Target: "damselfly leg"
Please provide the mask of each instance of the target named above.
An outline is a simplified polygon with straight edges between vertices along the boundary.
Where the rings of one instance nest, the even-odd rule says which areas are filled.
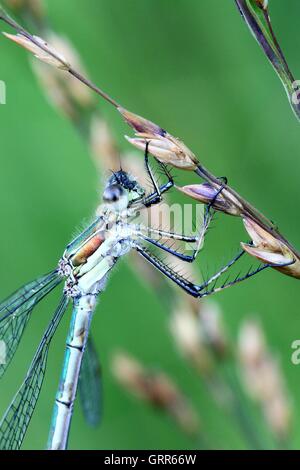
[[[177,234],[173,232],[164,231],[160,229],[155,229],[151,227],[145,227],[140,225],[136,235],[141,239],[174,256],[182,260],[183,261],[191,263],[195,260],[204,242],[204,239],[210,224],[212,221],[215,213],[213,206],[214,200],[210,204],[205,206],[203,221],[198,236],[188,236],[184,234]],[[163,243],[150,237],[149,234],[155,235],[162,239],[183,241],[189,243],[197,243],[196,248],[194,248],[191,256],[178,251]],[[215,197],[217,198],[223,187],[217,193]]]
[[[168,170],[167,166],[156,160],[158,165],[162,169],[162,173],[167,177],[167,182],[162,185],[159,185],[155,178],[153,171],[149,163],[149,155],[148,151],[149,143],[147,141],[145,149],[145,156],[144,156],[147,175],[149,176],[151,183],[153,187],[153,192],[148,195],[141,200],[142,205],[147,208],[157,204],[162,201],[162,195],[171,189],[174,185],[174,181],[169,170]]]
[[[218,292],[224,289],[246,280],[271,266],[269,264],[263,265],[256,269],[247,273],[246,275],[237,277],[232,281],[224,283],[221,287],[214,287],[210,290],[207,288],[212,284],[230,268],[243,256],[244,252],[241,252],[209,279],[209,280],[202,284],[198,285],[191,282],[177,272],[152,253],[145,247],[140,245],[141,246],[136,246],[136,250],[149,262],[164,275],[180,287],[187,293],[197,298],[201,298]]]
[[[164,165],[159,164],[168,181],[164,184],[158,185],[149,164],[146,150],[145,161],[148,175],[153,185],[153,191],[146,197],[146,191],[133,177],[122,170],[113,174],[108,181],[103,194],[104,203],[98,208],[96,220],[67,246],[56,270],[21,289],[0,305],[0,339],[6,342],[8,351],[7,364],[0,366],[0,376],[4,372],[16,349],[32,311],[39,301],[44,297],[65,278],[64,295],[41,341],[24,381],[0,423],[0,447],[4,449],[17,449],[21,446],[41,389],[45,372],[50,342],[69,303],[73,303],[73,312],[66,346],[64,362],[60,383],[56,398],[48,446],[51,449],[66,449],[75,398],[79,381],[89,380],[89,385],[84,382],[79,386],[82,394],[84,412],[89,422],[94,423],[98,421],[100,413],[99,402],[100,389],[99,368],[94,349],[88,342],[90,324],[99,294],[104,290],[108,274],[119,259],[135,248],[145,259],[186,292],[195,297],[204,297],[248,278],[269,266],[267,265],[248,273],[218,287],[214,285],[245,253],[241,252],[201,285],[197,285],[178,273],[146,248],[143,244],[147,242],[161,250],[187,262],[194,261],[203,244],[204,239],[214,215],[213,203],[206,207],[199,236],[187,236],[133,223],[139,210],[159,203],[163,196],[173,185],[173,179]],[[163,243],[162,239],[180,241],[198,244],[191,255],[183,254]],[[84,358],[85,350],[87,354],[86,362]],[[93,402],[97,402],[98,406],[93,406]],[[153,239],[155,234],[159,240]]]
[[[140,226],[137,235],[139,239],[148,242],[161,250],[170,254],[180,259],[185,262],[193,262],[196,258],[203,245],[205,236],[215,213],[213,206],[215,201],[226,185],[228,179],[222,178],[224,182],[215,195],[212,201],[205,206],[204,216],[202,226],[198,237],[188,237],[182,234],[177,234],[150,227],[146,227]],[[248,270],[245,275],[237,275],[233,280],[229,280],[229,276],[221,286],[216,287],[218,280],[243,257],[246,251],[242,250],[208,279],[200,285],[194,284],[182,276],[152,253],[143,245],[137,243],[135,247],[140,254],[163,274],[182,288],[189,294],[195,297],[204,297],[220,291],[250,278],[269,267],[269,264],[263,264],[257,268]],[[176,250],[166,244],[151,237],[151,234],[160,238],[171,239],[186,241],[193,243],[197,243],[197,247],[193,251],[192,255],[187,255]]]

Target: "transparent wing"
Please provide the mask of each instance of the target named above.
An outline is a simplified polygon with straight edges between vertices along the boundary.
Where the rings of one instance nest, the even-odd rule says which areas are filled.
[[[13,294],[0,304],[0,340],[4,342],[6,347],[5,364],[0,364],[0,378],[2,377],[10,362],[16,350],[33,309],[45,296],[61,282],[61,279],[55,270],[49,274],[45,275],[34,281],[27,284]]]
[[[43,381],[47,362],[49,348],[51,340],[68,305],[69,299],[65,296],[63,296],[53,318],[49,324],[28,371],[24,381],[4,415],[0,423],[0,450],[16,450],[20,449],[39,396]]]
[[[96,427],[100,423],[102,415],[102,385],[101,368],[98,356],[91,336],[90,335],[84,355],[79,380],[79,391],[81,404],[86,421],[91,426]]]

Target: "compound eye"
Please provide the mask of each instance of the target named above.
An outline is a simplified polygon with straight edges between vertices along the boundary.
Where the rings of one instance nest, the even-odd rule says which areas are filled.
[[[123,194],[123,188],[119,185],[116,184],[114,185],[109,186],[104,190],[103,197],[104,202],[110,203],[119,201],[119,200]]]

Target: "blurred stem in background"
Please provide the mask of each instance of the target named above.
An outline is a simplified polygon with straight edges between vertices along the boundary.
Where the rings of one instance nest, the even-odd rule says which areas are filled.
[[[260,325],[251,321],[242,325],[240,336],[239,347],[244,379],[251,394],[260,404],[266,419],[273,430],[279,446],[287,446],[290,415],[290,408],[287,404],[287,398],[278,369],[278,365],[270,356],[266,349],[265,340]],[[292,109],[296,117],[300,121],[299,81],[295,80],[272,27],[268,0],[234,0],[247,25],[280,79],[285,89]]]
[[[289,438],[291,427],[291,405],[290,400],[280,368],[279,363],[273,352],[269,350],[263,330],[259,322],[252,318],[244,320],[240,328],[238,346],[238,356],[240,364],[240,373],[245,387],[250,395],[260,407],[267,423],[272,431],[278,447],[284,448],[289,446]]]
[[[276,37],[272,27],[269,11],[269,4],[268,0],[234,0],[238,8],[247,25],[261,47],[264,53],[276,72],[282,82],[289,99],[290,104],[298,120],[300,120],[300,91],[299,84],[293,76]]]
[[[156,295],[164,304],[164,309],[170,313],[171,330],[177,345],[185,358],[205,383],[209,392],[213,394],[216,404],[233,418],[239,426],[249,448],[262,448],[269,446],[270,438],[267,432],[262,432],[251,412],[249,401],[234,370],[236,369],[235,345],[231,344],[220,322],[221,314],[216,304],[196,300],[187,296],[170,284],[148,265],[144,263],[133,252],[129,264],[135,273],[142,273],[141,277],[152,288]],[[34,61],[33,68],[52,104],[69,119],[88,145],[99,173],[119,168],[120,164],[119,150],[107,124],[99,112],[96,100],[89,89],[83,86],[78,80],[54,67],[50,67],[42,62]],[[60,37],[54,33],[47,18],[45,9],[41,0],[5,0],[5,4],[25,23],[31,27],[71,61],[74,68],[87,76],[79,56],[67,39]],[[118,364],[114,363],[114,368],[124,380],[124,370],[120,372],[120,364],[131,364],[131,369],[139,372],[130,383],[134,383],[138,393],[145,397],[149,392],[155,402],[147,380],[147,393],[138,387],[146,382],[140,378],[148,375],[140,366],[128,359],[119,360]],[[196,421],[188,407],[180,407],[186,414],[181,416],[175,413],[177,406],[170,408],[160,401],[160,407],[173,416],[175,423],[190,436],[189,426],[183,426],[183,422],[189,417],[188,422]],[[132,153],[121,156],[121,160],[143,178],[144,169],[140,159]],[[195,426],[200,436],[200,445],[205,445],[201,427]],[[161,381],[154,377],[150,382],[156,390]],[[161,380],[168,385],[162,389],[168,391],[166,397],[173,388],[167,380]],[[185,402],[178,391],[176,395],[181,404]],[[286,441],[289,435],[289,427],[287,422],[285,431]],[[271,420],[266,416],[266,421],[272,431]],[[120,380],[127,387],[130,374],[125,377],[127,384]],[[192,278],[196,274],[189,264]],[[152,220],[160,215],[153,213]]]
[[[119,352],[114,354],[112,362],[112,371],[115,377],[121,385],[123,387],[138,398],[164,413],[172,419],[174,423],[188,435],[194,441],[196,448],[207,449],[212,448],[207,439],[206,433],[204,433],[196,411],[188,402],[176,384],[164,373],[158,370],[145,367],[135,359],[124,352]]]
[[[0,13],[0,19],[16,31],[16,35],[4,33],[6,37],[28,50],[37,58],[75,78],[97,94],[116,109],[135,132],[135,138],[126,137],[131,144],[145,152],[147,148],[156,159],[162,163],[186,171],[192,171],[218,191],[229,205],[235,208],[235,210],[243,220],[247,219],[253,223],[259,231],[264,230],[267,243],[267,252],[280,254],[279,261],[267,261],[253,252],[247,251],[251,256],[264,262],[264,267],[236,280],[232,283],[222,286],[222,289],[243,281],[256,274],[267,267],[271,267],[276,269],[280,266],[287,267],[289,275],[300,279],[300,255],[290,242],[281,234],[273,222],[246,200],[223,180],[217,177],[202,165],[194,153],[180,140],[158,125],[124,108],[113,98],[85,76],[69,62],[61,52],[41,38],[31,34],[17,23],[1,8]],[[275,260],[279,259],[275,255]],[[286,275],[287,272],[282,270]]]

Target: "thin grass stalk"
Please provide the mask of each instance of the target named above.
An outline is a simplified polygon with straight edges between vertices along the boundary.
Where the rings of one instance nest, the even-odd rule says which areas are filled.
[[[288,240],[283,236],[272,222],[238,193],[228,185],[222,182],[201,164],[197,158],[181,143],[157,125],[126,111],[124,107],[81,73],[73,68],[68,62],[63,59],[58,52],[54,50],[45,43],[41,43],[37,37],[33,36],[16,22],[5,12],[3,8],[0,8],[0,19],[10,26],[21,36],[25,38],[55,61],[56,66],[77,79],[86,86],[100,96],[106,101],[113,106],[124,116],[126,120],[133,128],[139,132],[144,129],[147,131],[154,130],[161,138],[166,137],[171,139],[175,145],[179,143],[180,150],[186,160],[190,160],[191,162],[186,169],[193,169],[195,173],[209,183],[218,190],[222,189],[222,195],[228,199],[230,203],[238,207],[246,217],[250,219],[272,236],[288,247],[295,257],[296,261],[300,259],[300,254]],[[130,120],[126,118],[126,114],[131,116]],[[180,161],[180,167],[183,161]]]
[[[36,40],[13,20],[2,10],[0,14],[0,18],[15,29],[22,35],[30,40],[40,48],[52,56],[61,63],[61,68],[77,79],[89,88],[95,92],[119,110],[123,108],[113,99],[80,73],[67,65],[66,61],[61,61],[61,57],[46,46],[41,45],[39,41]],[[245,437],[251,447],[261,447],[262,438],[257,436],[251,420],[240,406],[239,399],[234,388],[226,378],[222,386],[220,376],[217,383],[225,388],[230,386],[232,397],[232,401],[229,407],[229,410],[238,422]],[[158,284],[162,291],[162,295],[158,297],[164,299],[169,299],[166,304],[171,312],[173,309],[172,305],[176,303],[176,298],[181,299],[181,293],[179,294],[177,289],[172,289],[168,283],[164,282]],[[199,164],[195,172],[214,185],[216,188],[220,188],[220,180],[208,172],[204,167]],[[80,121],[73,120],[74,125],[80,133],[90,145],[90,126],[81,127]],[[273,232],[273,224],[255,209],[248,205],[248,212],[259,218],[272,226],[272,234]],[[49,23],[45,21],[45,18],[39,18],[40,34],[44,33],[49,27]],[[215,379],[208,379],[206,382],[209,390],[213,384],[219,374],[215,370]],[[97,108],[92,104],[89,110],[91,115],[99,115]],[[231,192],[226,185],[225,190],[234,195],[235,198],[241,198],[236,192]],[[243,200],[243,207],[247,206],[246,202]],[[173,296],[176,290],[176,297]],[[172,304],[168,301],[172,299]]]
[[[270,63],[280,79],[286,92],[292,109],[298,120],[300,120],[300,104],[298,98],[297,99],[300,89],[292,73],[274,32],[271,21],[268,2],[267,0],[234,0],[239,10],[247,25],[263,51],[267,59]]]

